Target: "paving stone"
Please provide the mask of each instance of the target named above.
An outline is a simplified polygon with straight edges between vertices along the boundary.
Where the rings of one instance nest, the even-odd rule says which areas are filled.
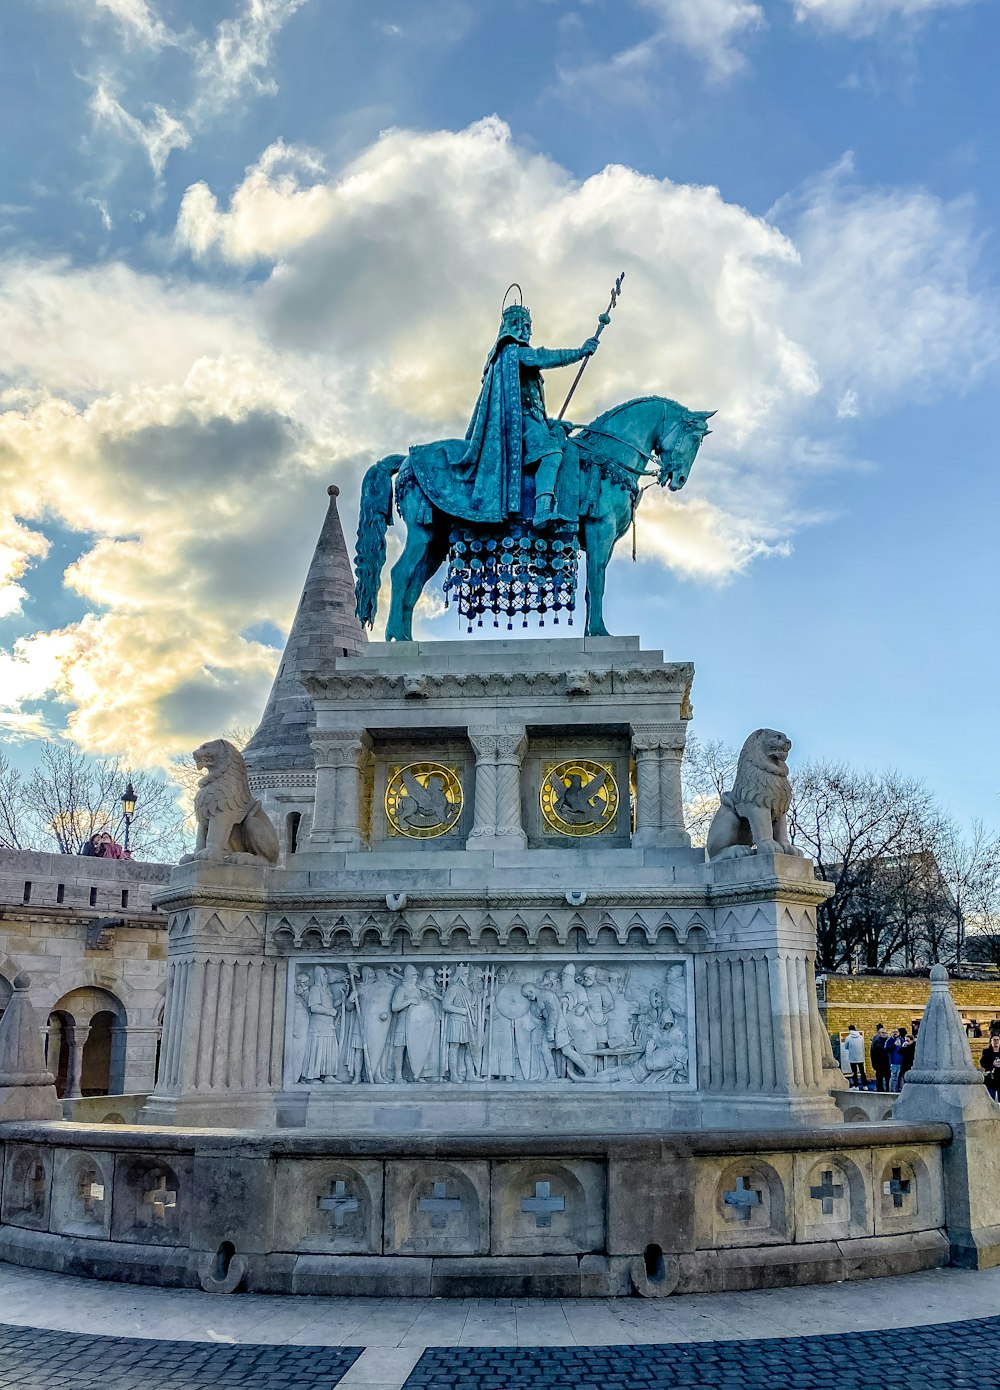
[[[426,1351],[405,1383],[405,1390],[552,1390],[565,1386],[580,1390],[630,1390],[635,1386],[659,1390],[685,1385],[725,1390],[802,1390],[836,1385],[839,1390],[862,1390],[873,1385],[904,1384],[907,1390],[949,1390],[972,1382],[972,1368],[994,1367],[1000,1359],[1000,1317],[893,1331],[714,1343],[629,1346],[538,1348],[431,1348]]]
[[[96,1337],[0,1325],[0,1390],[59,1390],[63,1385],[79,1390],[202,1390],[279,1390],[286,1385],[297,1390],[332,1390],[362,1353],[359,1347],[276,1348],[266,1345],[219,1346],[188,1342],[173,1343],[135,1339]]]

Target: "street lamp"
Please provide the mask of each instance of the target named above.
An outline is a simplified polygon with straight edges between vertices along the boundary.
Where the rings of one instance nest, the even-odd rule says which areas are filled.
[[[130,779],[121,798],[125,824],[123,849],[129,851],[129,839],[131,822],[135,814],[137,795]]]

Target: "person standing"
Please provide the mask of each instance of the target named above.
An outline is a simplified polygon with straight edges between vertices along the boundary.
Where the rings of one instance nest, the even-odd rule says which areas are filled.
[[[916,1039],[913,1035],[908,1036],[905,1028],[900,1028],[899,1053],[900,1057],[899,1072],[899,1089],[902,1090],[906,1075],[913,1065],[915,1053]]]
[[[885,1046],[885,1056],[889,1066],[890,1073],[889,1090],[894,1093],[899,1091],[900,1052],[899,1047],[900,1043],[899,1028],[892,1028],[889,1033]]]
[[[985,1084],[990,1095],[995,1101],[1000,1100],[1000,1058],[1000,1034],[995,1033],[990,1036],[988,1047],[982,1052],[980,1065],[984,1073]]]
[[[890,1067],[886,1052],[886,1046],[888,1042],[888,1036],[883,1024],[878,1022],[870,1047],[870,1057],[875,1079],[875,1089],[879,1092],[888,1092],[890,1081]]]
[[[843,1044],[846,1051],[846,1059],[851,1067],[851,1079],[850,1083],[853,1088],[867,1089],[867,1078],[865,1066],[865,1052],[863,1036],[854,1023],[851,1023]]]

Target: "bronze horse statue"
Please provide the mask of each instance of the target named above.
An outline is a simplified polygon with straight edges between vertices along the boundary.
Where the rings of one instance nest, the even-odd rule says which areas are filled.
[[[579,515],[572,527],[574,546],[586,555],[586,636],[609,636],[602,614],[606,572],[614,547],[632,523],[641,494],[640,479],[645,476],[675,492],[684,486],[714,411],[694,411],[666,397],[644,396],[611,408],[589,424],[575,427],[567,444],[579,452]],[[385,640],[412,641],[412,612],[423,589],[447,557],[455,522],[475,535],[476,524],[454,517],[437,505],[419,481],[412,457],[395,453],[376,462],[363,479],[356,556],[357,614],[362,623],[371,626],[375,619],[380,578],[385,559],[387,526],[392,523],[394,477],[396,507],[407,527],[404,549],[392,569],[390,606]],[[460,457],[467,445],[464,440],[447,440],[434,447],[447,464]]]

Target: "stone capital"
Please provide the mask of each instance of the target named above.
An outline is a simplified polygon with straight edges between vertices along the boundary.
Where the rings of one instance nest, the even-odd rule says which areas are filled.
[[[657,749],[678,755],[683,753],[686,737],[686,725],[679,720],[655,724],[635,724],[631,726],[632,745],[636,754]]]
[[[359,767],[364,756],[371,748],[371,738],[365,730],[330,731],[313,729],[310,733],[310,740],[317,768]]]
[[[520,765],[527,747],[527,735],[524,725],[473,727],[468,728],[468,736],[478,761],[490,761],[507,764]]]

